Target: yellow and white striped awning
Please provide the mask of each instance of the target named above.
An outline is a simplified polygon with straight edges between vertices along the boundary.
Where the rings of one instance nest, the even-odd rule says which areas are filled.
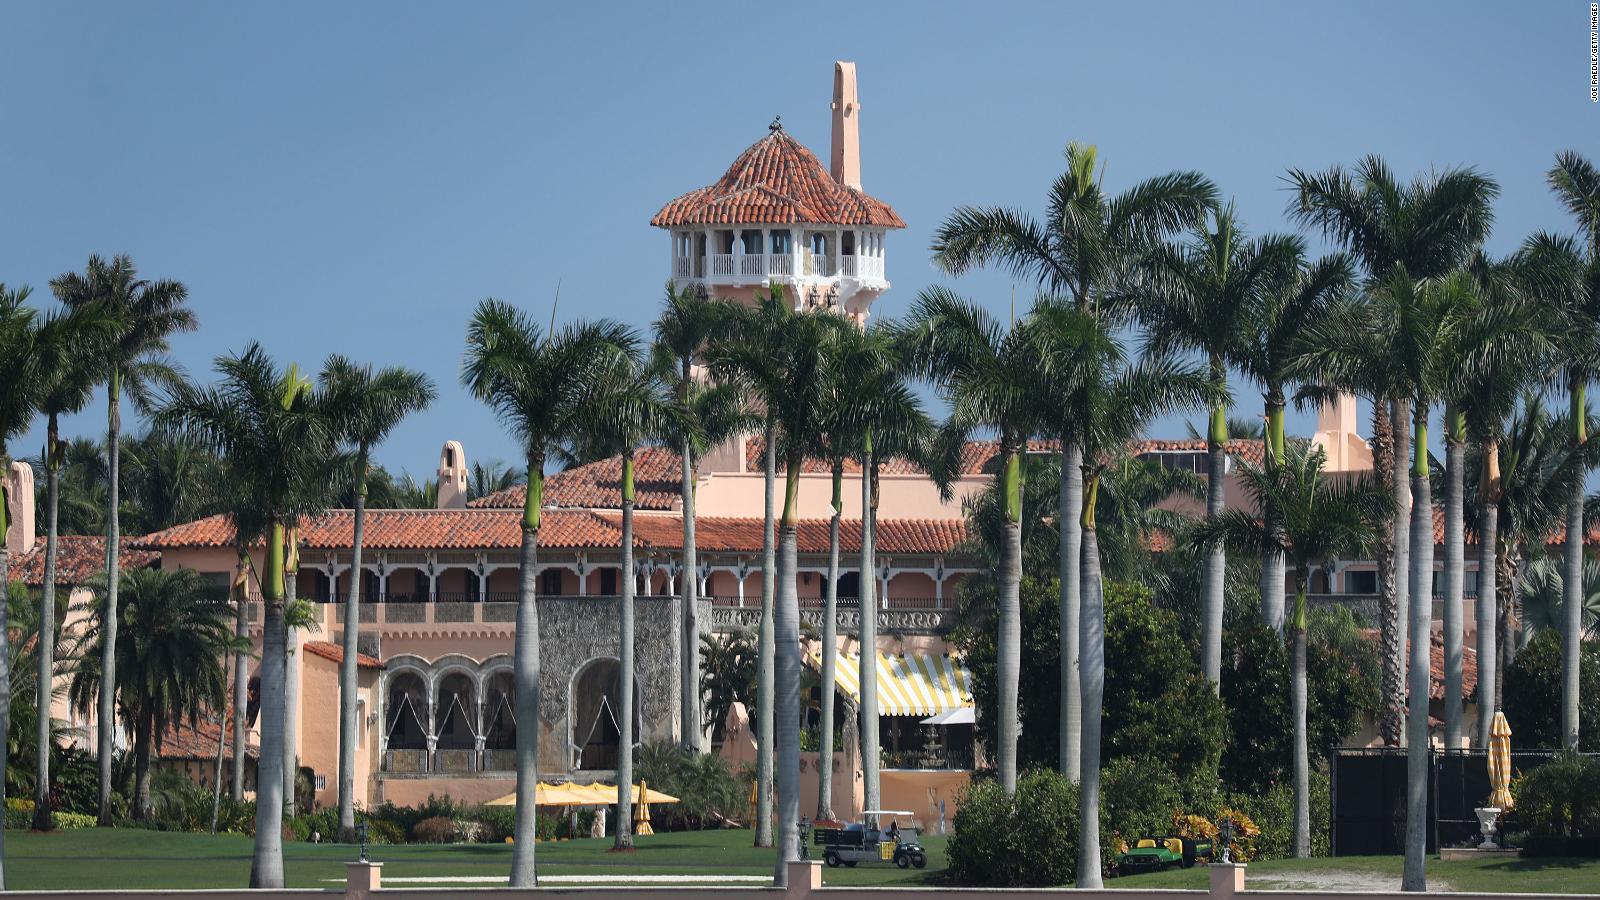
[[[972,707],[971,674],[959,661],[946,654],[916,654],[887,656],[878,654],[876,680],[880,715],[930,716],[952,710]],[[859,655],[840,653],[836,658],[835,674],[838,688],[860,702]],[[814,653],[807,658],[812,668],[820,670],[820,654]]]

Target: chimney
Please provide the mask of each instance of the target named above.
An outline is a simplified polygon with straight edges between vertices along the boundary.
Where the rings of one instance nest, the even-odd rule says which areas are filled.
[[[468,489],[468,471],[462,444],[455,440],[448,440],[442,448],[437,475],[437,494],[436,507],[440,509],[465,508]]]
[[[35,491],[33,471],[29,464],[13,460],[4,476],[8,500],[9,531],[4,537],[8,552],[14,556],[31,551],[36,544],[35,503]]]
[[[830,173],[836,183],[861,190],[859,138],[859,104],[857,95],[855,63],[838,61],[835,66],[832,107],[832,139]]]

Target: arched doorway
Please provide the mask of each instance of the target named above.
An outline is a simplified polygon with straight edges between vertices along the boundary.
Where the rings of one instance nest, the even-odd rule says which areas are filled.
[[[573,677],[571,693],[571,746],[574,758],[574,768],[582,770],[614,769],[617,765],[620,743],[619,701],[620,697],[620,662],[614,658],[598,658],[584,665]],[[633,688],[633,732],[636,742],[641,731],[640,703],[636,679]]]
[[[384,767],[387,771],[408,772],[423,772],[427,770],[427,742],[428,734],[426,726],[427,698],[426,684],[421,674],[410,671],[400,671],[388,675],[383,722],[386,749]]]
[[[476,737],[476,686],[471,676],[463,672],[450,672],[439,681],[435,714],[436,746],[442,750],[450,749],[465,750],[475,749]]]

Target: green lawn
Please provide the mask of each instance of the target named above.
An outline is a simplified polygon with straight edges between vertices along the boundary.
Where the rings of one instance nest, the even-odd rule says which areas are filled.
[[[7,888],[14,889],[199,888],[247,885],[252,842],[246,837],[166,833],[127,829],[84,829],[43,834],[9,830],[5,835]],[[713,875],[770,878],[774,851],[753,848],[749,830],[660,834],[638,838],[635,853],[612,853],[610,838],[539,844],[539,876]],[[453,877],[498,878],[501,885],[509,871],[510,847],[503,844],[371,846],[370,859],[385,862],[384,879],[393,884],[430,885],[394,879]],[[356,859],[356,847],[292,842],[285,845],[286,883],[298,887],[334,887],[343,883],[346,862]],[[889,863],[827,870],[825,880],[832,885],[918,884],[945,867],[944,837],[924,838],[930,859],[927,870],[899,870]],[[466,884],[492,886],[493,882],[475,880]]]
[[[243,837],[162,833],[127,829],[88,829],[44,834],[10,831],[5,834],[7,884],[13,889],[193,888],[244,886],[248,880],[251,840]],[[753,849],[748,830],[661,834],[638,839],[638,850],[629,854],[610,853],[610,840],[571,841],[539,845],[540,876],[697,875],[771,877],[773,851]],[[1542,893],[1600,893],[1600,860],[1533,860],[1508,859],[1445,863],[1430,858],[1427,869],[1434,890]],[[1401,864],[1399,857],[1357,857],[1300,861],[1279,860],[1252,864],[1246,882],[1252,888],[1326,888],[1336,890],[1379,890],[1398,887]],[[509,847],[502,845],[404,846],[371,847],[371,858],[385,862],[384,877],[392,884],[428,885],[396,879],[441,878],[504,879],[509,869]],[[344,863],[356,857],[355,847],[290,843],[285,846],[286,875],[289,886],[331,888],[343,884]],[[917,885],[936,879],[945,865],[945,839],[923,838],[931,860],[927,870],[899,870],[887,864],[825,870],[825,883],[836,885]],[[1112,888],[1205,888],[1208,874],[1199,868],[1107,880]],[[453,884],[489,886],[495,882],[473,880]]]
[[[1508,858],[1444,862],[1432,857],[1426,862],[1430,890],[1515,893],[1600,893],[1600,859],[1530,859]],[[1333,889],[1398,890],[1403,861],[1399,856],[1387,857],[1354,857],[1267,861],[1250,864],[1246,878],[1247,889],[1315,889],[1323,884]],[[1209,875],[1203,867],[1107,880],[1107,887],[1206,888]],[[1370,886],[1356,885],[1353,880],[1365,878]]]

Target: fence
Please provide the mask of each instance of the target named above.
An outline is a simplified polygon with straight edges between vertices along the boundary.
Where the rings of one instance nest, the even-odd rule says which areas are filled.
[[[1339,749],[1331,760],[1331,851],[1334,856],[1403,854],[1406,823],[1407,752],[1405,748]],[[1427,853],[1437,853],[1440,846],[1457,846],[1471,839],[1479,830],[1474,809],[1485,804],[1489,791],[1486,751],[1480,749],[1447,751],[1429,748],[1428,757]],[[1526,774],[1554,757],[1554,750],[1526,750],[1512,752],[1513,775]]]

